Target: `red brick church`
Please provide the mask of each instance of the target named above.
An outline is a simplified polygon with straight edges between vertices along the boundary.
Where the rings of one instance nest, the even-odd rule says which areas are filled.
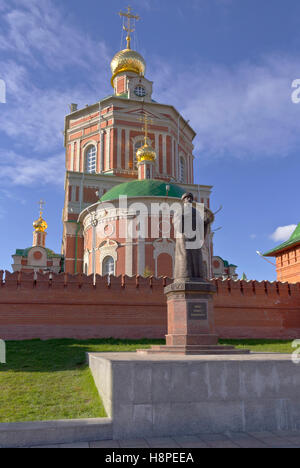
[[[129,24],[126,48],[116,53],[111,62],[111,75],[112,94],[97,102],[79,110],[76,104],[71,104],[71,113],[65,117],[64,141],[66,152],[65,200],[63,214],[62,266],[66,273],[101,274],[156,276],[173,276],[175,243],[172,228],[166,236],[166,228],[158,217],[156,234],[143,239],[132,239],[127,236],[120,237],[116,235],[121,220],[129,216],[119,205],[119,196],[128,196],[129,208],[139,201],[149,205],[153,202],[166,203],[170,206],[186,192],[192,192],[195,201],[204,204],[209,210],[212,186],[194,184],[193,156],[195,132],[189,124],[171,104],[163,104],[153,100],[153,83],[146,78],[146,62],[139,53],[131,49],[131,28]],[[220,257],[213,257],[213,232],[209,231],[203,251],[207,277],[236,278],[235,267]],[[29,266],[40,270],[53,269],[44,244],[39,244],[45,262],[31,262]],[[14,270],[19,270],[26,262],[26,255],[19,249],[14,257]],[[124,15],[129,22],[136,17],[129,11]]]

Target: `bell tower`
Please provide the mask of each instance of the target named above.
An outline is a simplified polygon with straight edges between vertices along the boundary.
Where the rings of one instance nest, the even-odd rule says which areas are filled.
[[[152,87],[153,83],[144,77],[146,68],[146,64],[144,58],[137,52],[131,49],[131,35],[135,30],[133,22],[140,20],[140,16],[131,14],[132,10],[129,6],[127,13],[120,12],[120,16],[124,19],[123,28],[127,33],[126,40],[126,48],[118,52],[114,57],[111,63],[111,68],[112,74],[111,83],[116,96],[125,96],[129,99],[136,100],[141,100],[147,102],[151,102],[152,98]],[[125,26],[125,18],[127,18],[127,23]]]

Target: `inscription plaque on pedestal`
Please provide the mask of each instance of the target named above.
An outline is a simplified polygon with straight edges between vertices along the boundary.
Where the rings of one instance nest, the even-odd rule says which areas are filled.
[[[202,302],[200,303],[189,303],[188,306],[188,318],[191,320],[207,320],[208,318],[207,304],[206,302]]]

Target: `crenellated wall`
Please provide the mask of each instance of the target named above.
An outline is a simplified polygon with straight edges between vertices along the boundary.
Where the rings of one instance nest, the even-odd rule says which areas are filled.
[[[164,286],[172,281],[166,278],[111,277],[110,282],[105,277],[97,276],[94,286],[92,276],[62,274],[51,277],[39,273],[34,280],[34,274],[21,272],[12,273],[6,272],[0,271],[0,339],[13,340],[39,338],[43,339],[56,338],[75,338],[82,339],[108,337],[125,338],[163,338],[167,331],[167,314],[166,301],[163,291]],[[300,284],[234,281],[213,280],[217,288],[217,292],[214,297],[216,327],[220,338],[280,338],[285,339],[300,338]]]
[[[283,339],[300,338],[300,283],[294,284],[276,282],[238,281],[224,280],[213,280],[217,288],[217,293],[214,298],[216,326],[218,334],[223,338],[273,338]]]

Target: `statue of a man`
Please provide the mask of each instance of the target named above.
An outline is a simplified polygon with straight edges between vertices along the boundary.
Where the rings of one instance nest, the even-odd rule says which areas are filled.
[[[213,215],[206,207],[204,210],[204,220],[200,215],[199,211],[193,207],[193,194],[187,193],[182,196],[183,206],[183,214],[180,214],[180,220],[175,214],[174,221],[175,229],[179,234],[176,239],[174,280],[193,281],[207,281],[207,273],[203,261],[202,246],[207,234],[209,226],[213,221]],[[200,247],[198,247],[199,239],[199,233],[202,241]]]

